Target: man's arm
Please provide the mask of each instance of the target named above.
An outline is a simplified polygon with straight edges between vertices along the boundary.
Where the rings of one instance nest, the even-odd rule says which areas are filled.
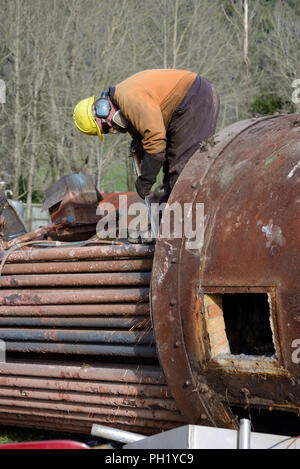
[[[160,107],[149,95],[148,93],[143,90],[128,94],[119,104],[122,111],[135,129],[141,136],[142,153],[141,174],[136,181],[136,188],[139,195],[143,198],[148,195],[165,160],[166,136],[166,131]]]

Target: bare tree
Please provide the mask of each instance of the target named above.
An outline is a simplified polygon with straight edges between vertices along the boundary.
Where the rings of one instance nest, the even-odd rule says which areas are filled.
[[[294,111],[300,112],[300,107],[299,103],[293,103],[291,99],[293,91],[292,83],[300,77],[300,19],[299,15],[295,15],[295,10],[286,4],[284,8],[279,3],[274,10],[270,18],[270,32],[265,43],[264,47],[269,60],[265,68],[266,81],[269,92],[275,93],[286,101],[288,107],[294,108]]]

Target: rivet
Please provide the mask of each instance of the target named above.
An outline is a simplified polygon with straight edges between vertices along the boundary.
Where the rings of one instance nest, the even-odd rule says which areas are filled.
[[[199,182],[194,182],[191,184],[191,188],[194,189],[197,187],[198,183]]]
[[[181,346],[181,342],[180,341],[176,341],[174,345],[175,345],[176,349],[177,348]]]
[[[171,306],[173,306],[177,304],[176,298],[171,298],[170,303]]]
[[[174,257],[175,258],[171,259],[171,263],[174,264],[176,264],[178,262],[178,258]]]
[[[207,415],[205,414],[201,414],[201,418],[202,420],[206,420],[207,419]]]

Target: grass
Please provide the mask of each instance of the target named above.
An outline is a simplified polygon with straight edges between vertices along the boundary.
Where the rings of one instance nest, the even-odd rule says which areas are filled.
[[[36,441],[55,440],[70,440],[79,442],[84,443],[90,446],[98,446],[102,444],[108,442],[105,440],[101,440],[87,434],[80,434],[61,432],[52,431],[29,428],[10,427],[4,426],[0,426],[0,444],[24,442]]]

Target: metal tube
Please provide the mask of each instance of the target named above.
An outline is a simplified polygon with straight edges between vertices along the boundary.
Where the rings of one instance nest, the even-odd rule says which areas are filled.
[[[69,379],[59,379],[43,377],[11,376],[0,374],[0,386],[5,386],[7,390],[9,387],[15,389],[23,390],[25,388],[29,388],[43,390],[43,389],[64,392],[76,391],[84,394],[88,400],[87,393],[98,395],[104,394],[114,396],[124,396],[128,399],[139,397],[143,399],[158,399],[170,403],[174,402],[166,385],[156,385],[151,383],[147,384],[133,384],[125,383],[121,384],[112,382],[103,382]]]
[[[105,317],[103,318],[86,317],[72,318],[74,317],[65,318],[41,317],[43,318],[29,317],[0,317],[0,327],[11,326],[31,327],[35,326],[46,327],[64,327],[99,328],[117,328],[137,330],[149,325],[150,320],[149,316],[137,316],[133,318],[128,317],[124,318]],[[1,329],[0,331],[0,337],[1,335]]]
[[[152,259],[148,258],[142,259],[118,260],[117,259],[106,261],[108,260],[93,261],[95,260],[72,262],[68,261],[52,262],[39,262],[12,264],[8,263],[3,267],[2,275],[34,274],[41,274],[83,272],[127,272],[136,271],[138,272],[151,271],[152,265]]]
[[[132,443],[138,441],[145,438],[145,436],[137,433],[129,432],[111,427],[97,424],[93,424],[91,432],[91,435],[95,436],[109,440],[117,441],[123,443]]]
[[[83,420],[79,421],[68,418],[64,415],[60,417],[55,417],[40,415],[17,415],[10,413],[0,412],[0,423],[5,426],[10,425],[17,427],[28,427],[29,423],[31,427],[49,430],[58,430],[70,433],[78,433],[90,435],[91,429],[93,422]],[[129,428],[135,431],[143,431],[147,436],[157,432],[157,428],[143,428],[132,425],[120,424],[118,428],[128,430]]]
[[[56,422],[62,422],[66,419],[70,421],[71,426],[74,422],[74,426],[84,424],[89,425],[89,430],[95,422],[103,423],[107,422],[107,415],[97,415],[91,414],[91,415],[80,413],[74,413],[71,420],[70,415],[66,412],[61,412],[49,409],[33,409],[35,408],[27,409],[26,407],[16,408],[12,407],[10,408],[6,406],[4,407],[0,406],[0,420],[3,413],[7,416],[7,413],[19,415],[21,409],[21,414],[27,417],[27,422],[36,417],[45,419],[45,421],[56,420]],[[157,433],[157,429],[160,428],[163,430],[174,428],[174,423],[166,421],[149,420],[147,419],[127,417],[116,415],[114,415],[112,422],[120,428],[126,427],[134,430],[138,430],[144,434]]]
[[[29,424],[32,427],[47,430],[61,431],[69,433],[78,433],[83,434],[87,433],[90,434],[91,423],[85,422],[75,422],[69,419],[63,418],[55,418],[39,416],[32,415],[29,420],[28,416],[19,415],[15,415],[10,413],[4,413],[0,412],[0,425],[19,427],[28,427]]]
[[[27,341],[42,342],[70,342],[73,344],[91,343],[96,344],[121,344],[125,345],[154,344],[154,337],[152,332],[147,332],[139,330],[135,331],[103,330],[80,330],[76,329],[72,330],[58,329],[8,329],[2,328],[0,331],[0,339],[7,341],[8,350],[10,345],[8,341],[24,341],[24,348],[26,349],[27,345]]]
[[[156,366],[145,366],[137,367],[133,365],[126,365],[126,368],[122,365],[103,366],[99,366],[99,363],[90,363],[88,367],[83,366],[79,366],[77,362],[72,363],[69,359],[68,366],[61,361],[55,364],[48,364],[45,360],[42,364],[23,362],[18,363],[0,362],[0,374],[18,376],[32,376],[52,378],[75,379],[79,382],[82,380],[91,380],[99,382],[108,381],[115,382],[145,384],[162,385],[166,385],[166,381],[162,370]]]
[[[136,316],[145,315],[149,316],[150,312],[150,308],[149,303],[127,304],[80,304],[64,305],[60,304],[44,305],[18,305],[0,306],[0,316],[4,317],[9,316],[11,317],[16,316],[36,316],[42,318],[46,316],[95,316],[99,315],[104,316]]]
[[[0,386],[0,397],[5,397],[22,398],[25,400],[34,399],[32,400],[57,401],[66,401],[68,402],[86,404],[87,402],[92,405],[105,405],[119,407],[136,409],[140,408],[142,409],[165,410],[176,412],[177,410],[174,400],[169,399],[151,398],[127,396],[110,395],[110,393],[107,395],[92,393],[88,394],[80,392],[58,390],[42,390],[34,388],[30,388],[24,387],[20,389],[10,387],[10,388]]]
[[[241,449],[251,449],[250,442],[251,428],[251,424],[250,420],[246,419],[240,419],[240,424],[238,436],[238,448]]]
[[[18,352],[27,353],[31,352],[40,353],[48,353],[65,354],[106,356],[115,357],[155,358],[157,358],[156,347],[137,345],[138,346],[109,345],[79,344],[75,344],[35,342],[26,342],[6,341],[6,352]]]
[[[184,421],[183,417],[178,413],[173,412],[166,410],[149,409],[141,408],[117,407],[113,405],[92,405],[83,403],[58,401],[58,402],[46,400],[36,400],[16,398],[0,397],[0,409],[7,406],[13,408],[23,408],[30,411],[35,408],[38,412],[42,409],[47,412],[52,411],[57,412],[62,412],[87,415],[92,418],[97,415],[104,416],[109,416],[109,418],[122,417],[129,419],[140,419],[146,424],[153,426],[153,419],[165,422],[169,425],[172,422],[177,422],[179,423]]]
[[[9,262],[21,262],[51,260],[69,260],[106,259],[110,258],[111,259],[151,257],[154,255],[155,245],[137,244],[131,244],[133,245],[117,246],[89,246],[79,247],[51,248],[35,248],[13,252],[9,257]],[[3,252],[0,256],[0,261],[3,256]]]
[[[69,304],[96,303],[121,302],[135,302],[148,300],[149,288],[140,288],[96,289],[83,288],[81,289],[58,289],[53,292],[48,289],[40,289],[38,290],[32,289],[13,291],[15,290],[0,290],[0,305],[16,305]]]
[[[121,273],[89,273],[79,274],[75,273],[71,274],[54,274],[32,275],[6,276],[0,277],[0,288],[37,287],[52,287],[95,286],[136,285],[148,285],[151,278],[151,272],[123,272]]]

